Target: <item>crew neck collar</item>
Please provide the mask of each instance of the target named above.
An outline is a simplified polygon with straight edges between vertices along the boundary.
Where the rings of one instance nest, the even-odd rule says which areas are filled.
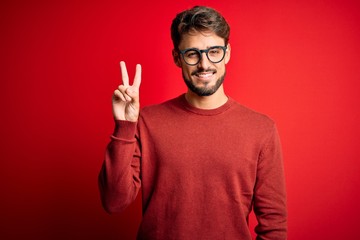
[[[203,109],[197,108],[188,103],[188,102],[185,97],[185,94],[183,94],[179,96],[179,98],[180,102],[185,109],[190,112],[200,115],[208,115],[206,116],[216,115],[224,112],[230,108],[233,103],[233,99],[232,99],[228,96],[227,95],[228,99],[227,102],[219,107],[212,109]]]

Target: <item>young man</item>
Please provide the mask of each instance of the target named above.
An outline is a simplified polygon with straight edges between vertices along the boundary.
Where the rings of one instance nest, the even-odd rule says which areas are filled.
[[[104,163],[99,176],[99,183],[102,201],[105,209],[109,212],[119,212],[128,206],[136,197],[141,186],[142,192],[143,217],[138,233],[138,239],[185,239],[237,239],[246,240],[251,238],[248,222],[249,214],[253,208],[259,223],[255,229],[258,239],[286,239],[287,225],[286,197],[281,149],[278,135],[274,122],[267,117],[244,107],[226,95],[223,86],[226,65],[230,59],[231,48],[228,41],[230,28],[223,17],[213,9],[205,7],[195,7],[177,15],[172,24],[171,33],[174,45],[173,56],[176,65],[182,69],[183,78],[188,88],[186,93],[174,99],[158,105],[146,107],[140,111],[139,96],[139,88],[141,80],[141,66],[137,65],[133,86],[129,84],[125,63],[121,62],[123,84],[116,89],[113,96],[113,112],[115,120],[115,129],[107,149]]]

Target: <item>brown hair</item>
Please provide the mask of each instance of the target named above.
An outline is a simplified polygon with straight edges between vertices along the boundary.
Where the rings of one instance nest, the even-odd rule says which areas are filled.
[[[222,15],[214,9],[209,7],[199,6],[194,7],[177,14],[171,25],[171,36],[175,50],[178,50],[178,47],[182,39],[182,35],[188,33],[193,30],[200,31],[211,31],[215,33],[218,37],[224,38],[225,46],[228,44],[230,32],[230,27]]]

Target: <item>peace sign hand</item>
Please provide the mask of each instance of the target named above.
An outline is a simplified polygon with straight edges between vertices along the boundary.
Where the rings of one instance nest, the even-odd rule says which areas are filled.
[[[116,120],[124,120],[134,122],[138,120],[140,109],[139,94],[139,90],[141,82],[141,65],[139,64],[136,65],[136,71],[133,83],[133,85],[129,86],[129,79],[126,67],[125,62],[121,61],[120,64],[122,79],[123,84],[118,86],[118,87],[114,92],[112,100],[113,115]]]

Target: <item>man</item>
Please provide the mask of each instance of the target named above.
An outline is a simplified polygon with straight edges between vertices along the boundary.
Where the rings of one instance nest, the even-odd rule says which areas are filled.
[[[141,66],[137,65],[133,85],[130,85],[125,63],[121,62],[123,84],[116,89],[113,96],[113,112],[115,120],[115,129],[107,149],[104,163],[99,176],[99,185],[104,208],[110,213],[122,211],[135,199],[141,186],[142,192],[143,217],[138,233],[138,239],[235,239],[246,240],[251,238],[248,222],[249,214],[253,208],[259,223],[255,229],[258,239],[286,239],[287,225],[286,197],[281,149],[278,135],[274,122],[264,115],[255,112],[239,104],[225,94],[223,85],[226,64],[230,61],[231,48],[228,41],[230,29],[224,18],[216,10],[206,7],[195,7],[177,15],[171,26],[171,34],[174,46],[172,54],[175,63],[182,71],[183,78],[188,88],[185,94],[161,104],[143,108],[140,112],[139,89],[141,78]]]

